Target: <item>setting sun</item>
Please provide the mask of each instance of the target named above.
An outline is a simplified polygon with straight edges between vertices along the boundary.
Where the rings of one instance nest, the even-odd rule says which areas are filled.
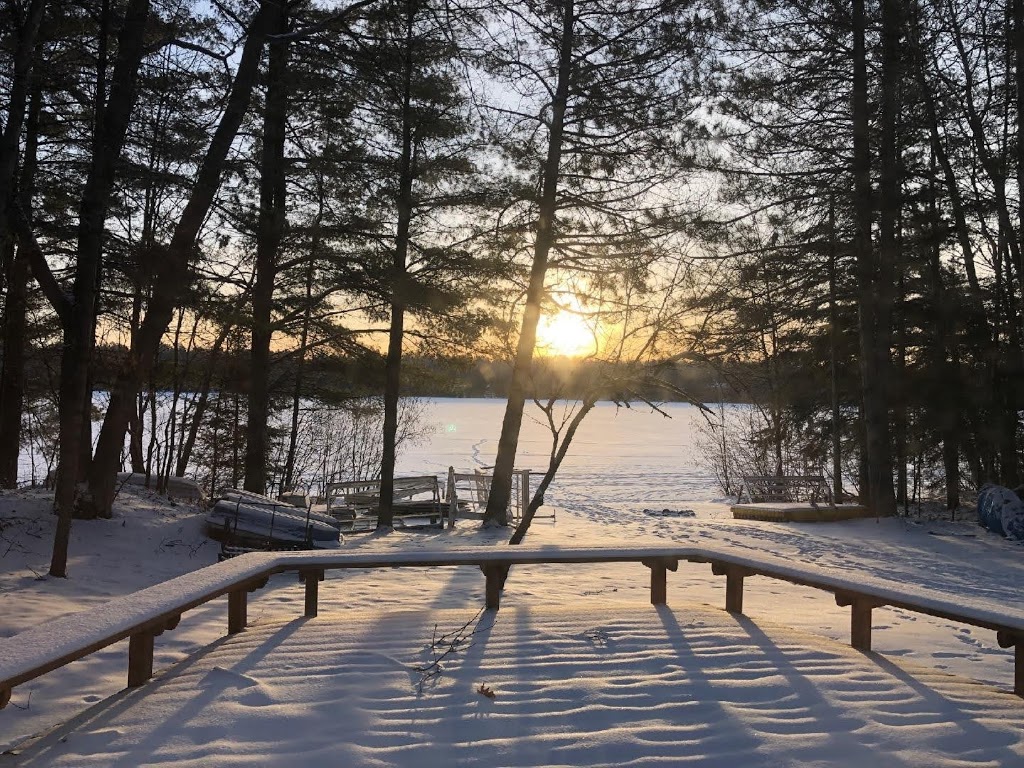
[[[581,357],[595,353],[597,345],[594,328],[583,316],[569,311],[561,310],[552,315],[542,317],[537,328],[537,349],[540,354],[553,356]]]

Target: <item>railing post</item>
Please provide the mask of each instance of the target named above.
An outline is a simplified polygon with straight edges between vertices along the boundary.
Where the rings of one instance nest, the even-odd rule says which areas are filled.
[[[670,558],[656,558],[642,561],[642,564],[650,569],[651,599],[651,605],[663,605],[667,603],[667,585],[666,572],[669,570],[676,571],[678,566],[678,561]]]
[[[150,680],[153,676],[154,634],[151,630],[143,630],[130,636],[128,662],[128,678],[127,687],[132,688],[141,686]]]
[[[324,579],[324,569],[311,569],[300,571],[300,580],[304,581],[305,585],[305,594],[304,615],[308,618],[315,618],[318,614],[318,600],[319,582]]]
[[[486,578],[485,595],[485,607],[489,610],[498,610],[500,606],[500,594],[507,576],[509,566],[506,564],[488,562],[480,566]]]
[[[245,628],[247,621],[247,596],[248,588],[243,586],[228,593],[228,635],[240,633]]]
[[[725,563],[712,561],[712,571],[714,575],[726,575],[726,611],[731,613],[742,614],[743,610],[743,589],[744,579],[750,572],[743,568]]]
[[[667,603],[667,569],[663,563],[653,563],[649,566],[651,571],[650,576],[650,599],[652,605],[663,605]]]
[[[1014,647],[1014,686],[1013,690],[1014,694],[1020,697],[1024,697],[1024,635],[1005,631],[997,631],[997,643],[1002,648]]]
[[[1017,696],[1024,697],[1024,643],[1020,642],[1015,642],[1014,649],[1014,692]]]
[[[841,593],[836,593],[836,602],[840,607],[851,606],[851,647],[867,653],[871,650],[871,635],[872,611],[874,607],[879,607],[884,604],[865,597],[853,594]]]
[[[856,649],[866,652],[871,650],[872,611],[874,606],[870,602],[863,600],[854,600],[851,606],[851,645]]]
[[[726,611],[732,613],[743,614],[743,593],[744,573],[730,568],[726,575]]]

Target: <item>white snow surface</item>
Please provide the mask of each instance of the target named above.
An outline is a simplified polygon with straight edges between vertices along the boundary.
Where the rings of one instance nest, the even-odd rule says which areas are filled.
[[[994,632],[891,607],[874,610],[872,655],[849,648],[849,613],[828,593],[763,577],[747,578],[743,618],[724,613],[724,581],[705,564],[683,562],[668,577],[668,607],[650,607],[649,571],[638,563],[514,566],[497,614],[481,614],[484,578],[474,566],[327,571],[317,619],[303,620],[303,590],[293,573],[281,574],[249,597],[249,629],[226,640],[226,597],[185,612],[179,627],[156,638],[157,681],[125,694],[127,640],[16,687],[10,705],[0,712],[0,749],[21,746],[23,764],[37,766],[226,766],[583,765],[906,766],[1024,765],[1024,702],[1006,693],[1013,676],[1012,652],[998,648]],[[905,589],[923,599],[1002,617],[1015,627],[1024,617],[1019,587],[1024,580],[1024,549],[965,522],[890,519],[796,525],[734,520],[700,473],[674,447],[686,439],[658,434],[658,421],[640,415],[640,426],[609,410],[598,412],[593,440],[583,433],[582,456],[548,495],[558,521],[538,520],[526,540],[527,548],[713,550],[731,558],[813,571],[840,584]],[[0,668],[71,639],[45,623],[83,611],[98,625],[124,627],[195,590],[261,570],[267,558],[309,557],[271,554],[199,571],[215,562],[217,546],[202,535],[202,511],[125,487],[111,519],[73,524],[69,580],[46,577],[54,524],[45,491],[22,491],[0,494],[0,638]],[[429,553],[505,547],[508,531],[483,530],[468,520],[452,530],[350,536],[342,550],[323,555],[373,558],[385,553],[417,562]],[[405,474],[447,468],[458,451],[442,441],[406,457]],[[110,600],[150,587],[146,605],[113,610]],[[693,509],[695,517],[649,515],[643,507]],[[490,436],[472,439],[478,465],[486,462]],[[490,406],[480,402],[469,409],[479,418]],[[29,630],[32,643],[11,638]],[[471,440],[460,421],[458,440]]]

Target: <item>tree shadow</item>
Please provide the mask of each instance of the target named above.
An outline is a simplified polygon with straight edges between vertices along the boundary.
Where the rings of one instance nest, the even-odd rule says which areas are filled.
[[[169,694],[167,688],[181,685],[181,680],[189,671],[233,641],[244,638],[244,634],[223,637],[167,669],[149,683],[137,689],[127,689],[97,704],[53,730],[26,750],[22,755],[19,766],[47,766],[65,752],[64,743],[73,732],[80,734],[87,730],[94,733],[109,729],[113,734],[116,721],[144,699],[164,695],[166,700],[180,699],[183,693]],[[178,729],[184,729],[191,720],[208,709],[231,682],[226,676],[223,684],[212,683],[194,688],[176,711],[164,710],[163,722],[174,722]],[[246,653],[227,671],[239,679],[293,635],[308,619],[298,618],[280,627],[254,648]],[[165,741],[168,734],[155,726],[147,736],[134,744],[110,764],[111,768],[136,768],[143,765]]]

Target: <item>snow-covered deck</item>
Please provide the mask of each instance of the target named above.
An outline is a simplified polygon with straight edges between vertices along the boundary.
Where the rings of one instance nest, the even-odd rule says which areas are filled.
[[[649,606],[636,602],[607,602],[601,606],[536,609],[510,601],[500,612],[474,613],[474,609],[395,611],[340,610],[317,618],[267,621],[187,659],[144,688],[107,699],[27,748],[19,758],[24,767],[172,766],[179,768],[366,766],[737,765],[746,768],[818,765],[858,768],[873,765],[950,768],[968,765],[1018,765],[1024,762],[1024,711],[1019,700],[956,676],[855,651],[840,643],[709,608]]]
[[[154,638],[177,625],[182,613],[222,595],[229,595],[227,632],[234,635],[247,625],[247,593],[264,585],[272,574],[295,571],[306,584],[305,616],[317,616],[319,583],[326,570],[410,567],[475,566],[486,576],[485,606],[497,610],[501,586],[511,565],[583,566],[600,563],[640,562],[650,570],[651,602],[656,605],[667,602],[666,571],[675,571],[681,561],[710,563],[715,573],[727,577],[726,609],[741,614],[744,578],[761,575],[834,593],[838,604],[851,606],[851,643],[860,650],[871,650],[871,613],[874,608],[887,605],[998,631],[1000,646],[1015,646],[1015,692],[1024,695],[1024,634],[1024,609],[1000,605],[984,598],[955,599],[938,592],[872,576],[793,562],[769,555],[751,556],[748,551],[719,546],[605,548],[536,546],[491,546],[428,550],[377,552],[311,552],[253,553],[213,565],[114,600],[101,607],[57,619],[0,642],[0,704],[7,704],[13,687],[129,636],[128,686],[140,686],[153,676]],[[573,579],[587,579],[585,570],[577,570]]]

